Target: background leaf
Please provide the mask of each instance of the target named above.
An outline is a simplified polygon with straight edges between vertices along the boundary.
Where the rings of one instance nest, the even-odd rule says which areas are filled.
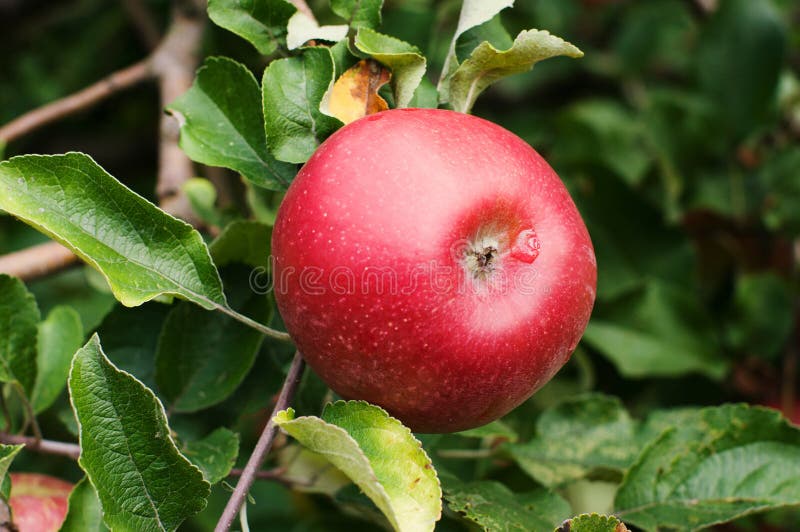
[[[234,465],[239,451],[239,435],[224,427],[220,427],[205,437],[199,440],[190,441],[183,443],[182,454],[201,470],[206,481],[211,484],[215,484],[227,477]]]
[[[18,382],[26,392],[30,393],[33,388],[37,373],[36,358],[37,325],[40,319],[39,309],[33,296],[19,279],[0,273],[0,336],[3,340],[0,345],[0,382]]]
[[[245,325],[222,313],[204,310],[190,304],[180,303],[172,310],[164,323],[156,353],[156,382],[168,405],[169,411],[182,412],[192,412],[206,408],[222,401],[235,391],[252,366],[264,336],[258,331]],[[225,272],[227,292],[232,305],[260,323],[268,323],[272,309],[267,298],[251,289],[247,270],[236,268]]]
[[[84,477],[74,487],[69,497],[68,506],[68,512],[60,530],[62,532],[106,532],[108,529],[103,522],[102,509],[96,491],[88,479]]]
[[[786,47],[783,23],[772,2],[765,0],[728,0],[720,4],[703,35],[699,50],[698,73],[702,87],[716,104],[726,126],[731,128],[734,135],[740,135],[752,128],[764,114],[774,97]],[[737,90],[729,90],[732,84]]]
[[[242,220],[235,221],[228,225],[210,245],[210,252],[216,264],[221,267],[233,262],[245,264],[254,267],[266,268],[269,264],[269,258],[272,232],[271,227],[259,222]]]
[[[209,0],[208,5],[209,18],[216,24],[240,36],[249,42],[263,55],[269,55],[275,52],[280,45],[285,42],[286,29],[289,19],[297,10],[291,3],[284,0]]]
[[[119,305],[110,312],[96,331],[99,336],[104,339],[104,353],[116,367],[133,375],[149,388],[155,389],[155,357],[158,340],[171,306],[153,301],[133,310]]]
[[[286,189],[296,173],[296,168],[292,165],[276,161],[268,151],[257,81],[246,67],[232,60],[221,57],[207,59],[199,70],[192,88],[170,105],[169,109],[178,116],[181,126],[180,147],[195,161],[214,166],[223,166],[237,171],[257,186],[277,190]]]
[[[0,163],[0,207],[64,244],[104,275],[117,299],[127,306],[136,306],[163,294],[179,296],[208,309],[224,306],[225,302],[219,277],[200,235],[187,224],[165,213],[117,181],[85,154],[72,153],[58,156],[20,156]]]
[[[381,9],[383,4],[383,0],[330,0],[332,11],[348,21],[348,25],[353,28],[360,28],[364,27],[373,29],[379,27],[381,20]]]
[[[615,514],[627,521],[648,531],[663,527],[695,529],[730,520],[738,516],[788,504],[796,504],[800,497],[800,478],[797,465],[800,461],[800,429],[791,426],[776,411],[739,405],[727,405],[686,412],[642,453],[625,478],[615,500]]]
[[[727,369],[727,363],[720,357],[719,347],[710,318],[703,308],[699,307],[692,297],[682,289],[652,280],[643,290],[634,292],[619,300],[616,305],[607,307],[604,313],[595,314],[584,335],[584,341],[598,350],[611,360],[622,374],[634,378],[654,375],[673,376],[693,372],[700,373],[714,379],[722,379]]]
[[[568,503],[557,494],[544,490],[522,493],[514,493],[501,483],[493,481],[482,481],[467,483],[454,482],[445,484],[445,497],[451,510],[463,514],[467,520],[480,526],[484,530],[552,530],[571,515]]]
[[[35,412],[40,413],[52,405],[66,385],[70,365],[73,355],[84,343],[83,327],[79,316],[75,310],[67,306],[59,306],[50,311],[46,319],[38,324],[37,359],[37,374],[31,397],[31,402]]]
[[[174,530],[183,520],[199,511],[205,506],[210,489],[199,469],[182,456],[173,442],[162,405],[150,390],[132,376],[117,369],[103,354],[98,336],[94,336],[74,357],[69,382],[70,396],[80,427],[81,456],[79,463],[97,490],[102,507],[105,524],[111,528],[146,530]]]
[[[640,448],[635,439],[636,426],[618,399],[598,394],[590,394],[569,399],[542,413],[536,424],[536,436],[526,443],[506,445],[509,452],[523,470],[544,486],[555,487],[582,478],[597,470],[616,471],[619,476],[635,459]]]

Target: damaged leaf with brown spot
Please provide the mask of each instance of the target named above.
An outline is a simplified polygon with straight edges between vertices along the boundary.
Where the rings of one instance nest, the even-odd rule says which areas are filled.
[[[347,124],[367,115],[383,111],[388,109],[388,104],[378,93],[379,89],[391,80],[391,72],[375,60],[366,59],[361,61],[346,71],[342,75],[335,83],[331,91],[328,103],[328,114],[337,118]]]

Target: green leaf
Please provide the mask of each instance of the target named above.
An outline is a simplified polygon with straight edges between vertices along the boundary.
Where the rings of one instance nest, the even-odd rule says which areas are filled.
[[[292,444],[281,450],[278,455],[278,462],[283,470],[281,476],[284,480],[293,484],[293,489],[307,493],[319,493],[333,496],[345,486],[351,484],[350,479],[323,456],[303,448],[301,446]]]
[[[216,24],[240,36],[249,42],[263,55],[271,55],[285,41],[286,29],[289,19],[297,10],[293,4],[284,0],[208,0],[208,16]]]
[[[528,530],[533,531],[552,530],[571,515],[569,504],[557,494],[542,489],[525,493],[514,493],[501,483],[493,481],[478,481],[468,483],[446,482],[445,497],[451,510],[461,513],[465,518],[487,530]]]
[[[40,413],[52,405],[66,385],[70,364],[74,353],[82,346],[84,339],[83,327],[79,315],[73,308],[66,306],[59,306],[51,310],[46,320],[38,324],[37,374],[30,400],[35,412]]]
[[[424,76],[415,91],[412,100],[409,102],[408,107],[417,108],[429,108],[434,109],[438,107],[439,96],[435,85]]]
[[[234,465],[239,451],[239,435],[221,426],[205,437],[199,440],[185,442],[182,449],[183,455],[187,458],[201,470],[206,481],[211,484],[215,484],[227,477]]]
[[[611,470],[620,475],[636,458],[639,448],[634,438],[636,426],[618,399],[600,394],[589,394],[567,400],[553,408],[546,410],[537,420],[535,437],[527,443],[507,445],[507,449],[522,469],[544,486],[555,487],[585,477],[597,470]]]
[[[768,409],[743,405],[726,405],[683,412],[665,432],[644,450],[627,474],[616,496],[615,515],[645,530],[660,528],[697,529],[726,521],[748,514],[782,506],[800,504],[800,477],[797,465],[800,461],[800,430],[790,425],[778,412]]]
[[[201,178],[191,178],[184,183],[182,187],[183,192],[185,193],[195,215],[204,223],[210,226],[220,226],[222,218],[215,205],[217,200],[217,192],[213,184],[209,180]]]
[[[289,21],[287,31],[287,46],[291,51],[301,47],[311,40],[320,40],[332,42],[337,42],[345,38],[348,32],[348,25],[333,25],[319,26],[315,20],[299,10]]]
[[[624,527],[620,530],[618,527],[622,524],[616,517],[596,514],[584,514],[574,517],[555,531],[558,532],[621,532],[621,530],[628,530]]]
[[[286,162],[303,163],[308,159],[322,141],[342,125],[340,121],[321,112],[320,104],[324,95],[334,80],[334,64],[330,51],[324,47],[305,48],[301,56],[273,61],[265,70],[262,83],[264,113],[268,145],[275,157]]]
[[[763,216],[766,225],[773,230],[782,229],[795,236],[800,234],[800,182],[797,178],[796,170],[800,165],[800,147],[791,146],[774,154],[759,170],[759,177],[767,191]]]
[[[356,35],[354,44],[358,50],[370,56],[387,67],[392,71],[391,83],[395,99],[395,107],[400,108],[408,107],[425,74],[426,66],[426,59],[420,50],[414,46],[393,37],[384,35],[367,28],[361,28]]]
[[[700,41],[696,63],[701,84],[709,98],[722,116],[724,127],[718,127],[714,131],[741,136],[746,134],[763,119],[774,99],[787,46],[784,24],[779,11],[770,0],[729,0],[722,2],[707,25]]]
[[[450,78],[459,66],[459,62],[456,53],[456,46],[461,36],[469,30],[489,21],[497,15],[500,11],[513,5],[514,0],[463,0],[458,23],[447,54],[439,83],[437,87],[442,101],[449,101],[449,90]]]
[[[375,29],[381,24],[381,11],[384,0],[331,0],[330,4],[333,12],[348,21],[348,25],[353,28],[366,28]]]
[[[739,350],[749,355],[759,355],[766,358],[776,358],[783,350],[792,331],[793,317],[793,304],[791,286],[785,281],[773,273],[742,275],[737,278],[732,311],[728,327],[728,337],[731,344]]]
[[[79,423],[81,454],[79,464],[97,490],[102,506],[105,524],[112,529],[147,531],[175,530],[183,520],[204,508],[210,489],[200,470],[180,454],[171,436],[163,407],[151,391],[132,376],[117,369],[103,354],[98,336],[94,335],[73,359],[69,382],[71,401]]]
[[[553,57],[565,55],[574,58],[579,58],[584,55],[577,47],[545,31],[537,30],[524,30],[518,35],[510,49],[500,51],[488,42],[481,43],[472,53],[455,71],[449,81],[449,90],[443,102],[449,102],[454,110],[466,113],[470,111],[478,95],[490,85],[506,76],[530,70],[537,62]]]
[[[700,307],[696,297],[686,290],[652,280],[641,290],[628,295],[603,313],[597,313],[588,326],[583,338],[586,343],[601,352],[613,362],[622,375],[633,378],[652,376],[675,376],[693,373],[699,373],[719,381],[727,372],[727,364],[721,355],[713,323],[705,310]]]
[[[158,343],[156,355],[156,382],[171,411],[180,412],[194,412],[221,402],[234,392],[251,368],[264,337],[260,332],[222,313],[204,310],[192,305],[183,303],[177,305],[167,317]],[[271,312],[271,306],[267,297],[250,289],[248,270],[239,268],[225,272],[226,286],[232,305],[260,323],[268,323]]]
[[[599,166],[613,172],[629,185],[634,186],[639,185],[653,164],[652,157],[645,148],[644,132],[635,115],[618,102],[604,99],[584,99],[567,108],[559,118],[559,131],[569,132],[569,137],[555,144],[552,157],[560,169],[566,167],[575,172]]]
[[[104,532],[108,530],[103,521],[102,509],[98,497],[97,493],[88,478],[84,477],[74,487],[69,497],[68,504],[68,511],[65,520],[60,528],[60,532]]]
[[[20,279],[0,273],[0,340],[0,382],[18,382],[29,395],[33,388],[37,372],[37,355],[36,351],[37,327],[41,317],[35,298],[27,289]]]
[[[225,306],[225,301],[219,276],[200,235],[189,225],[167,214],[117,181],[85,154],[70,153],[65,155],[49,156],[31,155],[16,157],[0,163],[0,207],[65,245],[104,275],[117,299],[127,306],[137,306],[162,294],[180,296],[207,309]]]
[[[246,264],[253,267],[267,268],[269,264],[272,228],[265,224],[254,221],[241,220],[230,223],[210,245],[210,249],[213,260],[220,268],[232,262]]]
[[[321,418],[307,416],[296,418],[292,409],[278,413],[274,419],[277,424],[306,448],[323,456],[344,473],[375,503],[397,531],[432,530],[441,515],[441,489],[435,470],[421,445],[406,427],[378,407],[359,401],[339,401],[326,406]]]
[[[488,42],[497,49],[509,49],[513,44],[513,39],[503,25],[500,14],[497,14],[489,20],[464,32],[458,39],[456,43],[456,57],[459,62],[463,61],[468,58],[475,48],[483,42]]]
[[[7,476],[8,470],[14,458],[25,446],[24,444],[14,445],[0,444],[0,478],[4,483]]]
[[[592,480],[582,479],[570,483],[562,488],[560,492],[564,498],[568,501],[574,514],[592,513],[609,514],[613,512],[613,503],[616,492],[619,485],[619,481],[611,482],[604,480]]]
[[[473,438],[490,438],[494,439],[499,438],[503,438],[511,442],[515,442],[519,439],[517,433],[510,427],[500,420],[497,420],[482,426],[457,433],[458,435]]]
[[[237,171],[254,184],[268,189],[279,190],[287,188],[297,171],[294,165],[276,161],[267,148],[258,83],[250,71],[244,66],[230,59],[222,57],[207,58],[198,72],[192,87],[168,107],[169,111],[176,115],[181,125],[180,145],[189,157],[198,162],[213,166],[221,166]]]
[[[158,342],[163,326],[171,307],[157,302],[151,302],[133,310],[119,305],[107,315],[97,330],[97,334],[104,339],[104,353],[118,368],[131,374],[151,389],[155,389],[155,355]]]

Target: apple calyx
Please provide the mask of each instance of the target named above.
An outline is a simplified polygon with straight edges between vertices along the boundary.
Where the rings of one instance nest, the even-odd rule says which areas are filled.
[[[541,244],[533,229],[523,229],[511,242],[511,239],[486,234],[477,236],[474,240],[467,241],[463,251],[462,264],[469,276],[476,280],[487,280],[499,265],[505,260],[513,259],[528,264],[533,263],[539,255]]]

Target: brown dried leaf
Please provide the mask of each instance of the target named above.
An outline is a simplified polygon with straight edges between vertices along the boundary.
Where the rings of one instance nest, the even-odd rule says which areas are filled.
[[[361,61],[343,73],[341,77],[335,82],[331,92],[328,107],[329,114],[347,124],[367,115],[383,111],[388,109],[388,104],[378,93],[379,89],[391,80],[391,72],[379,63],[372,60],[366,59]]]

